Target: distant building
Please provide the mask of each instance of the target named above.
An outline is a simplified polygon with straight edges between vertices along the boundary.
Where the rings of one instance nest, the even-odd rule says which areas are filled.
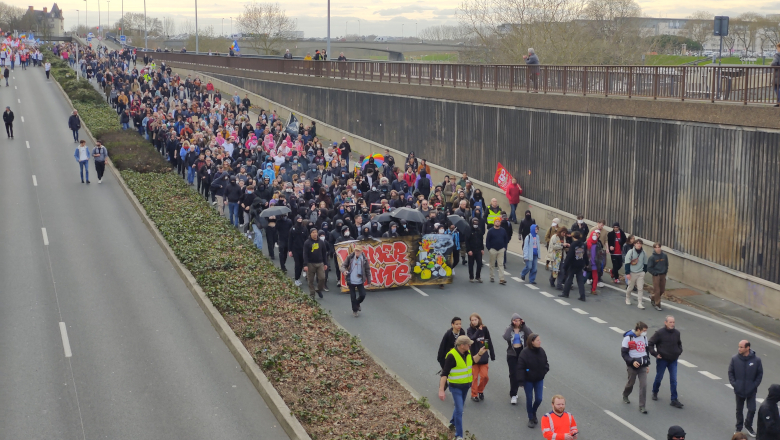
[[[50,12],[46,6],[41,10],[35,10],[33,6],[29,6],[21,22],[29,25],[31,29],[23,29],[20,31],[30,31],[34,33],[37,39],[49,36],[58,37],[64,36],[64,19],[62,11],[55,2]]]
[[[291,39],[289,40],[296,39],[304,39],[304,31],[287,31],[282,33],[283,37],[286,39]]]

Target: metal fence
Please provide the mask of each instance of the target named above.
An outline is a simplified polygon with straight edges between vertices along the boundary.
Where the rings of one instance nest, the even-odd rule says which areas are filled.
[[[778,101],[773,79],[780,74],[780,67],[744,66],[589,66],[437,64],[361,61],[317,61],[249,58],[151,52],[151,56],[157,60],[230,69],[252,70],[275,73],[361,81],[370,81],[474,89],[498,90],[514,92],[549,93],[589,96],[607,96],[637,97],[657,99],[723,101],[762,104],[772,104]]]

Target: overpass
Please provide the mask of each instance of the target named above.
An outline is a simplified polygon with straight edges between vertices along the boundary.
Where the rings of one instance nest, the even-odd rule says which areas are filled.
[[[774,317],[780,317],[780,229],[778,221],[780,210],[780,123],[770,88],[773,67],[540,66],[536,79],[538,94],[525,65],[475,65],[363,62],[315,62],[229,58],[157,53],[152,56],[178,70],[196,73],[227,87],[237,87],[260,96],[266,108],[295,111],[300,118],[318,121],[318,132],[331,139],[348,136],[354,149],[363,153],[390,150],[399,161],[411,151],[435,164],[434,180],[466,170],[489,197],[505,198],[492,183],[498,161],[518,179],[526,194],[524,201],[544,229],[555,216],[567,224],[579,213],[592,220],[619,221],[627,233],[635,234],[650,242],[661,242],[670,258],[670,277]]]

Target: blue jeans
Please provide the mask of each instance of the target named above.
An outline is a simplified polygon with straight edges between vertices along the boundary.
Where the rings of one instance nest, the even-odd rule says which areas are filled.
[[[463,432],[462,419],[465,402],[469,393],[470,386],[463,388],[459,388],[451,386],[449,388],[453,397],[454,403],[454,409],[452,418],[450,421],[455,427],[455,437],[463,437]]]
[[[254,243],[258,250],[262,251],[263,245],[263,240],[261,231],[256,224],[252,223],[252,228],[254,232]]]
[[[127,130],[129,127],[129,123],[121,123],[121,126],[123,130]]]
[[[530,282],[535,282],[537,271],[537,266],[538,256],[534,255],[532,259],[525,261],[525,266],[521,274],[521,278],[525,278],[530,271]]]
[[[191,185],[194,183],[195,173],[195,169],[190,166],[191,167],[187,167],[187,180],[189,185]]]
[[[535,382],[526,381],[524,384],[524,389],[526,397],[526,406],[529,420],[537,420],[536,414],[539,406],[541,405],[543,396],[543,380]]]
[[[510,221],[517,223],[516,210],[518,204],[510,204],[511,210],[509,218]]]
[[[72,134],[73,134],[74,141],[78,142],[79,140],[79,131],[77,128],[76,130],[72,130]]]
[[[239,224],[239,204],[237,203],[230,202],[229,201],[228,206],[230,217],[230,221],[233,225],[237,227]]]
[[[82,183],[85,179],[84,175],[86,171],[86,180],[89,181],[89,177],[88,173],[89,167],[89,161],[87,160],[85,161],[79,161],[80,172]]]
[[[653,394],[657,394],[658,392],[666,369],[668,369],[670,378],[671,400],[673,401],[678,399],[677,390],[677,373],[678,361],[668,361],[661,359],[656,359],[656,367],[657,371],[652,390]]]

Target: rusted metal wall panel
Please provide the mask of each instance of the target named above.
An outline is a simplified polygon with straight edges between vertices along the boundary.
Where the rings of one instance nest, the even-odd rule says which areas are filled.
[[[498,161],[508,168],[523,186],[526,197],[573,214],[581,213],[593,220],[619,221],[625,230],[709,261],[775,282],[780,282],[780,190],[780,152],[780,134],[775,132],[683,122],[500,107],[285,84],[228,76],[214,75],[229,82],[355,134],[406,153],[414,151],[418,157],[486,182],[492,182]],[[406,157],[396,158],[399,165]]]

